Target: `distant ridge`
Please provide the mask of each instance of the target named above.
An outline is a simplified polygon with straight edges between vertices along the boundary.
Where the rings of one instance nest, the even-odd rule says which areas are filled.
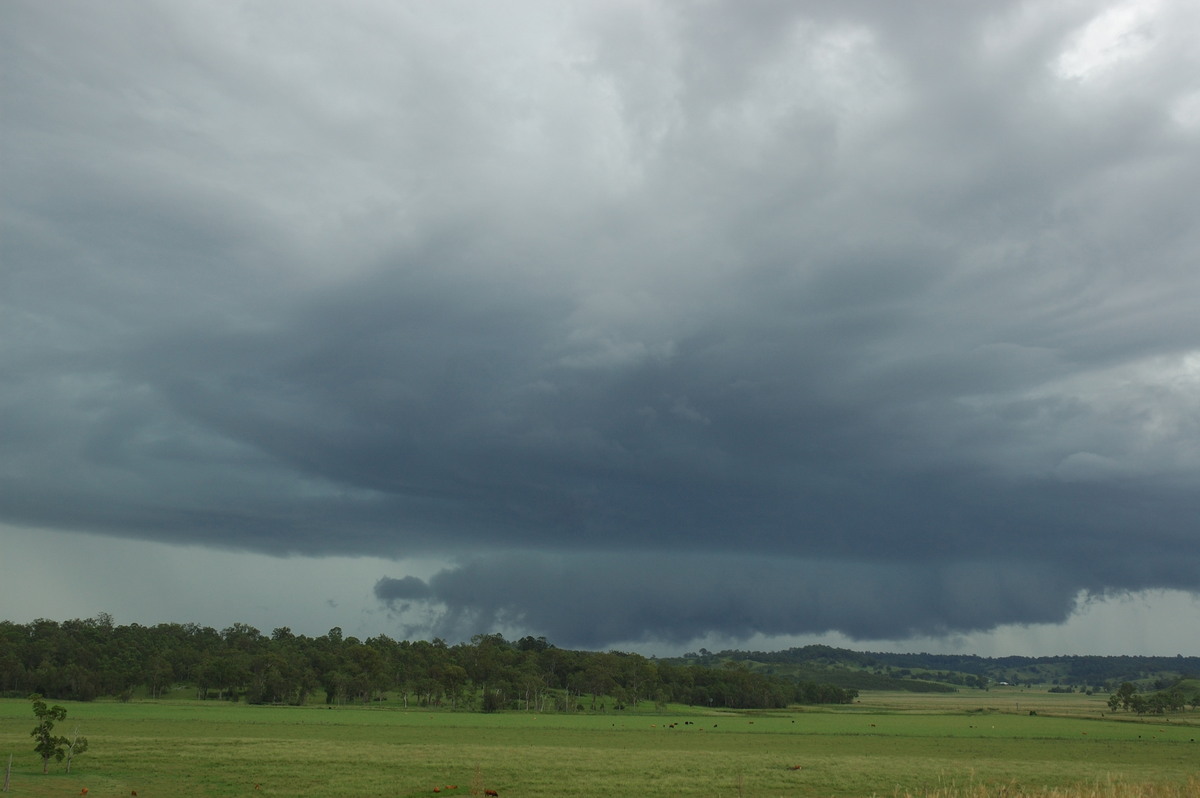
[[[713,653],[705,649],[666,661],[714,666],[733,661],[762,673],[862,690],[905,690],[915,692],[934,692],[961,689],[985,689],[1006,685],[1049,685],[1064,691],[1112,692],[1121,682],[1130,682],[1145,688],[1160,689],[1186,677],[1200,677],[1200,657],[1170,656],[1137,656],[1065,655],[1042,657],[1009,656],[996,658],[965,654],[862,652],[823,645],[812,645],[773,652],[730,650]]]

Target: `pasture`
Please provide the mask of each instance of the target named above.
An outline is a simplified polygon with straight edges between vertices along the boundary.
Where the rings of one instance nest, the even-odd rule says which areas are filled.
[[[89,798],[137,796],[386,796],[477,795],[492,789],[501,797],[551,798],[564,795],[657,798],[705,797],[1038,795],[1184,798],[1200,788],[1200,714],[1145,719],[1108,713],[1102,698],[996,690],[942,695],[868,694],[854,705],[769,712],[711,712],[680,706],[661,712],[615,712],[595,714],[459,713],[387,706],[271,707],[188,700],[62,703],[70,714],[56,732],[69,733],[76,725],[92,744],[67,775],[54,763],[44,777],[28,733],[35,723],[28,700],[0,700],[0,771],[13,753],[10,797],[79,795],[86,786]]]

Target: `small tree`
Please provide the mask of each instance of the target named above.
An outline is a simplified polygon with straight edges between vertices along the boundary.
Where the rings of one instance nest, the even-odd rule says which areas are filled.
[[[37,726],[31,731],[31,735],[35,740],[35,752],[42,756],[43,766],[43,774],[48,773],[48,763],[52,757],[57,761],[62,761],[66,755],[65,747],[71,742],[64,737],[52,735],[55,723],[65,719],[67,711],[64,707],[57,705],[49,707],[41,699],[41,695],[33,694],[30,698],[33,703],[33,711],[39,722]]]
[[[72,760],[74,756],[84,753],[88,747],[88,742],[87,738],[80,735],[78,726],[76,726],[70,739],[66,744],[66,750],[65,765],[66,773],[70,774]]]
[[[71,764],[74,757],[85,752],[88,747],[88,739],[80,735],[77,726],[70,738],[52,735],[55,722],[64,720],[66,716],[66,709],[58,705],[47,707],[40,695],[34,694],[31,698],[35,715],[40,723],[30,732],[36,741],[35,750],[43,759],[43,774],[47,773],[49,760],[53,757],[57,761],[66,761],[66,772],[70,773]]]
[[[1115,711],[1118,704],[1126,710],[1130,710],[1132,705],[1139,696],[1137,696],[1137,689],[1135,685],[1127,681],[1121,684],[1114,695],[1110,697],[1109,704],[1111,708]],[[1115,697],[1116,701],[1112,701]]]

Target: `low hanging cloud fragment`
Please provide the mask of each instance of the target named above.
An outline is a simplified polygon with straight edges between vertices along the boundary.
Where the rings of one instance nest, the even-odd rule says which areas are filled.
[[[1016,558],[922,565],[918,563],[899,565],[830,560],[805,561],[778,557],[643,554],[631,555],[604,554],[553,556],[526,553],[481,557],[438,572],[426,583],[412,577],[379,580],[375,596],[392,607],[411,599],[423,600],[433,612],[432,631],[448,639],[463,639],[484,629],[528,630],[562,645],[598,648],[616,642],[665,641],[681,645],[710,635],[735,641],[757,635],[819,634],[835,629],[857,639],[900,639],[915,635],[941,635],[989,629],[1001,624],[1059,623],[1069,617],[1087,575]]]
[[[380,600],[388,603],[400,600],[406,600],[425,599],[431,596],[429,585],[419,578],[411,576],[406,576],[398,579],[387,577],[382,578],[374,585],[374,595]]]

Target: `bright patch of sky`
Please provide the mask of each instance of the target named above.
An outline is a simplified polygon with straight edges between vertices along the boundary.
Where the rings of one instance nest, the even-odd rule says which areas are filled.
[[[1109,7],[1090,21],[1071,38],[1067,48],[1058,58],[1055,65],[1058,74],[1065,78],[1086,79],[1102,77],[1105,72],[1145,57],[1153,48],[1159,35],[1157,27],[1165,4],[1159,0],[1134,0]]]

